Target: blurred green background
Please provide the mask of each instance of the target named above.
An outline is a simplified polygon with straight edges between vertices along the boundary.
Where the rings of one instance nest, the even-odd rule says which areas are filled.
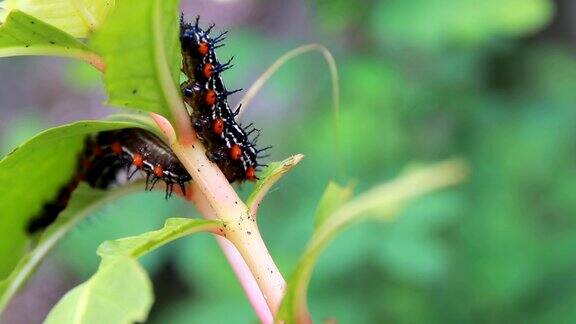
[[[272,160],[279,160],[296,153],[305,153],[306,159],[275,187],[263,204],[259,217],[262,233],[284,276],[288,277],[312,232],[314,208],[329,180],[355,181],[358,192],[393,177],[412,164],[438,160],[455,155],[466,157],[473,165],[472,179],[463,187],[424,198],[413,205],[394,223],[361,224],[341,235],[320,259],[308,296],[315,320],[338,319],[340,323],[503,322],[576,322],[576,90],[576,3],[569,0],[370,0],[268,1],[246,0],[216,1],[184,1],[183,9],[189,16],[200,14],[205,24],[212,22],[231,32],[220,57],[235,56],[236,67],[226,74],[228,87],[248,87],[278,56],[301,44],[318,41],[332,50],[338,63],[342,86],[341,154],[344,171],[338,169],[332,123],[329,71],[319,54],[310,54],[292,61],[263,89],[244,117],[263,129],[261,143],[274,145]],[[16,58],[0,60],[0,135],[2,154],[41,129],[81,118],[99,118],[113,110],[100,106],[104,98],[98,74],[81,63],[49,58]],[[198,235],[179,241],[143,259],[154,280],[157,299],[150,317],[150,323],[253,323],[258,321],[212,236]],[[168,216],[195,216],[195,212],[176,199],[165,202],[162,193],[141,193],[113,203],[81,224],[62,242],[4,316],[6,323],[38,323],[62,294],[91,275],[99,263],[94,251],[100,242],[158,228]],[[251,191],[250,183],[239,188],[244,196]]]

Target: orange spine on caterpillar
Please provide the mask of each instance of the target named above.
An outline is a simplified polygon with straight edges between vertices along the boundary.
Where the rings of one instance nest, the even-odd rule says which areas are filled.
[[[256,173],[260,167],[265,165],[258,162],[258,158],[264,158],[260,154],[271,147],[258,150],[255,144],[261,130],[254,128],[251,123],[246,129],[236,122],[235,118],[239,110],[231,111],[227,101],[228,96],[240,90],[228,91],[221,76],[222,72],[232,67],[231,59],[225,63],[220,63],[214,50],[222,46],[226,32],[212,38],[210,33],[214,25],[205,30],[199,27],[199,16],[193,24],[186,23],[182,17],[180,39],[182,48],[183,62],[182,70],[189,79],[181,85],[186,104],[192,108],[191,118],[195,130],[199,138],[206,146],[208,159],[216,163],[230,182],[254,181],[258,179]],[[249,135],[256,133],[255,138],[249,139]]]

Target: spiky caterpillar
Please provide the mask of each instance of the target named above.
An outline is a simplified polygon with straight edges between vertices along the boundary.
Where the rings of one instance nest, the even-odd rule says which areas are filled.
[[[136,128],[119,130],[99,132],[96,136],[87,138],[84,148],[79,157],[76,171],[69,183],[62,187],[54,200],[45,204],[38,216],[31,219],[27,227],[27,233],[36,233],[53,223],[60,212],[65,209],[72,193],[81,181],[87,182],[91,187],[105,189],[115,183],[119,172],[126,171],[128,179],[132,178],[136,172],[142,172],[146,178],[146,189],[152,190],[158,181],[164,182],[166,186],[166,199],[172,194],[174,185],[178,185],[185,194],[186,184],[192,178],[166,143],[151,132]]]
[[[228,96],[240,90],[228,91],[220,74],[231,67],[231,60],[225,63],[220,63],[215,50],[222,45],[226,32],[213,38],[209,35],[214,25],[204,30],[198,25],[199,17],[197,17],[194,24],[186,23],[182,17],[180,38],[183,58],[183,65],[182,70],[189,80],[181,84],[185,102],[192,108],[191,115],[193,126],[199,138],[206,146],[208,158],[217,164],[230,182],[249,180],[254,182],[257,178],[256,173],[259,167],[264,165],[258,162],[259,154],[270,147],[259,150],[254,146],[260,131],[251,125],[244,129],[235,119],[239,108],[232,112],[227,101]],[[252,140],[248,137],[256,132],[256,137]]]

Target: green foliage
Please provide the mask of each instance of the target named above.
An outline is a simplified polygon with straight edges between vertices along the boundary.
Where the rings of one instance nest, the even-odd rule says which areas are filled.
[[[163,228],[159,230],[145,233],[137,236],[104,242],[98,249],[97,253],[104,258],[111,258],[119,256],[138,258],[163,245],[182,237],[201,231],[209,231],[214,230],[223,223],[216,221],[203,220],[184,218],[172,218],[167,220]]]
[[[427,196],[408,206],[394,225],[381,229],[380,243],[374,246],[371,251],[376,264],[387,271],[389,275],[400,280],[417,283],[423,285],[432,284],[445,277],[449,270],[450,258],[449,249],[443,240],[439,238],[437,233],[457,221],[464,211],[461,192],[444,192]]]
[[[46,319],[45,323],[126,323],[142,322],[146,320],[148,312],[153,302],[152,286],[148,277],[136,260],[126,257],[121,257],[108,260],[102,263],[95,275],[86,282],[67,293],[59,303],[55,306]]]
[[[102,243],[97,252],[103,259],[98,270],[89,280],[70,291],[63,298],[52,310],[47,319],[47,323],[100,323],[104,321],[108,323],[128,323],[144,321],[152,304],[153,295],[150,281],[146,273],[138,263],[136,259],[176,239],[202,231],[212,231],[221,226],[222,222],[182,218],[172,218],[167,220],[164,227],[160,230],[149,232],[136,236]]]
[[[3,24],[0,27],[0,57],[24,55],[51,55],[69,57],[81,59],[88,61],[92,60],[94,55],[87,46],[68,34],[44,22],[21,11],[15,10],[10,13]]]
[[[389,221],[412,201],[426,194],[460,182],[466,177],[467,167],[462,161],[453,160],[418,170],[414,170],[389,183],[380,185],[364,193],[350,202],[346,202],[350,195],[350,188],[338,187],[332,184],[328,186],[321,200],[316,217],[320,221],[308,245],[288,283],[288,287],[283,302],[279,311],[277,321],[284,321],[288,323],[308,323],[307,314],[306,296],[308,287],[315,264],[321,253],[336,236],[350,226],[360,221],[373,218]]]
[[[27,13],[75,37],[86,37],[96,30],[106,18],[110,11],[114,8],[115,0],[108,0],[104,1],[100,0],[4,0],[0,2],[0,23],[4,21],[6,15],[13,10],[19,10]]]
[[[186,111],[180,98],[179,89],[177,83],[181,61],[179,42],[178,0],[160,0],[146,1],[128,0],[120,2],[107,21],[93,38],[91,44],[104,59],[106,66],[104,78],[109,97],[109,103],[121,107],[126,107],[158,113],[166,117],[172,116],[174,111]]]
[[[553,6],[550,0],[488,0],[480,2],[473,0],[426,0],[410,1],[394,0],[381,2],[373,12],[376,34],[386,41],[426,49],[438,50],[451,46],[468,46],[481,45],[496,37],[516,37],[538,30],[552,18]]]
[[[369,323],[380,322],[428,323],[497,321],[537,322],[574,320],[569,306],[574,300],[574,248],[576,233],[574,194],[576,186],[573,159],[576,150],[569,139],[575,136],[574,91],[570,90],[576,77],[574,53],[566,43],[548,37],[556,28],[540,33],[554,10],[551,1],[502,1],[489,8],[478,1],[472,9],[461,2],[462,10],[447,17],[432,6],[455,7],[456,1],[381,1],[360,9],[372,13],[361,23],[342,9],[335,16],[355,37],[346,38],[349,45],[337,59],[342,73],[344,155],[360,190],[379,177],[388,175],[415,158],[429,160],[456,153],[466,156],[474,166],[471,183],[456,195],[433,195],[408,207],[397,222],[388,226],[360,225],[342,234],[320,259],[310,289],[310,309],[317,318],[334,317],[341,321]],[[324,172],[329,161],[325,137],[309,136],[309,131],[329,124],[319,119],[292,121],[305,133],[293,147],[309,146],[304,152],[312,165],[287,184],[286,192],[295,186],[304,192],[317,191],[317,178],[330,179]],[[278,232],[271,229],[281,222],[275,219],[265,224],[277,243],[272,243],[272,250],[301,241],[292,230],[305,221],[293,219]],[[506,21],[498,18],[468,21],[479,27],[468,30],[449,22],[472,16],[498,17],[504,14],[518,16]],[[270,201],[273,208],[293,199],[310,211],[314,200],[295,194]],[[309,104],[310,110],[320,111],[316,100]],[[273,214],[284,221],[292,213]],[[507,24],[519,26],[516,32],[502,26]],[[318,17],[318,22],[326,18],[327,12]]]
[[[319,203],[316,211],[315,216],[316,221],[315,226],[316,229],[323,225],[324,221],[350,200],[353,194],[353,187],[350,185],[346,187],[342,187],[335,183],[331,182],[326,189]]]

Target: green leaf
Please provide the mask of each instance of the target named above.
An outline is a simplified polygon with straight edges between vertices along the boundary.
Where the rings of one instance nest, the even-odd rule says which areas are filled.
[[[145,271],[136,260],[126,257],[108,259],[102,263],[95,275],[86,282],[78,286],[66,294],[58,303],[49,314],[45,322],[49,324],[72,323],[132,323],[145,321],[153,302],[153,293],[152,285]]]
[[[104,1],[100,0],[6,0],[0,3],[0,23],[4,21],[5,16],[14,10],[18,10],[23,11],[76,37],[83,38],[87,37],[101,25],[115,5],[115,0],[108,0]]]
[[[92,40],[92,44],[103,57],[106,65],[104,78],[109,97],[110,104],[118,106],[135,108],[157,113],[167,117],[171,117],[170,110],[182,113],[186,111],[180,96],[180,91],[176,82],[178,78],[181,61],[179,39],[179,0],[153,0],[149,1],[125,0],[118,3],[116,9]]]
[[[24,229],[29,220],[41,211],[43,204],[55,198],[57,191],[71,179],[76,168],[78,154],[83,146],[86,135],[101,131],[132,127],[148,128],[148,125],[135,122],[103,121],[82,121],[49,129],[41,133],[15,149],[0,161],[0,205],[2,209],[0,220],[0,278],[5,278],[14,268],[19,259],[26,251],[26,246],[29,239]]]
[[[336,196],[335,192],[343,193],[346,189],[328,188],[322,201],[325,206],[317,208],[320,213],[325,213],[332,208],[332,212],[321,217],[324,221],[316,228],[312,238],[300,259],[297,266],[288,283],[288,287],[277,317],[276,321],[285,321],[285,323],[306,323],[311,321],[307,314],[306,295],[309,282],[316,262],[321,253],[341,232],[357,222],[371,218],[383,220],[392,220],[407,204],[424,195],[462,182],[467,176],[467,165],[461,160],[449,160],[418,170],[413,170],[390,182],[378,186],[364,193],[338,208],[329,207],[326,203]]]
[[[10,13],[4,24],[0,25],[0,57],[30,55],[48,55],[68,57],[84,60],[96,66],[100,58],[94,53],[83,43],[79,41],[70,35],[23,12],[16,10]]]
[[[177,239],[198,232],[215,230],[223,223],[218,221],[184,218],[170,218],[165,223],[164,227],[160,230],[148,232],[140,235],[111,241],[107,241],[101,244],[96,253],[103,258],[122,256],[138,258],[159,247]]]
[[[304,158],[303,154],[298,154],[279,162],[271,162],[261,175],[260,178],[256,184],[254,189],[247,200],[247,205],[250,209],[252,213],[255,213],[261,201],[274,184],[279,181],[282,176],[288,172]]]
[[[345,187],[340,186],[334,182],[330,182],[323,195],[318,205],[316,212],[316,221],[315,228],[320,227],[328,217],[334,213],[335,211],[346,203],[351,199],[353,192],[353,186],[349,185]]]
[[[110,191],[105,191],[93,189],[82,183],[73,194],[69,204],[65,210],[60,214],[56,221],[43,232],[32,250],[23,257],[8,278],[0,282],[0,314],[7,305],[10,300],[18,290],[22,287],[44,258],[59,241],[64,237],[66,233],[80,221],[104,204],[119,197],[142,189],[144,184],[137,182],[130,185],[120,187]]]
[[[172,218],[167,220],[162,229],[145,233],[137,236],[104,242],[100,246],[97,253],[101,256],[102,262],[97,272],[86,282],[78,286],[64,296],[62,300],[55,306],[48,316],[47,323],[129,323],[146,320],[153,299],[150,281],[147,275],[137,262],[136,259],[152,251],[157,248],[177,239],[191,234],[203,231],[215,231],[223,223],[219,221],[183,218]]]

